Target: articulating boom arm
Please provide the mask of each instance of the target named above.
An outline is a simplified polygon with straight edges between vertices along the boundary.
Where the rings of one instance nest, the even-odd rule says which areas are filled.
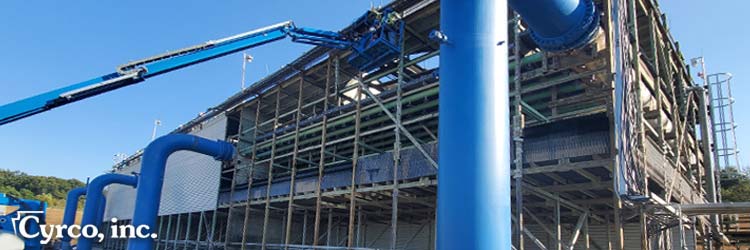
[[[142,82],[149,78],[226,55],[272,42],[288,37],[295,42],[339,49],[346,49],[353,48],[355,53],[349,60],[365,61],[370,62],[374,59],[366,53],[368,47],[381,45],[377,43],[356,43],[363,38],[348,38],[336,32],[297,27],[290,21],[274,25],[190,47],[121,65],[115,72],[14,102],[0,107],[0,125],[2,125],[64,105],[120,88]],[[387,32],[394,33],[393,25],[380,25],[375,19],[372,33],[379,32]],[[358,64],[357,67],[364,71],[372,69],[373,65],[367,64]],[[397,29],[395,33],[399,36],[389,37],[400,37],[403,29]],[[398,54],[398,48],[388,56]],[[395,43],[395,41],[386,41],[386,44]],[[377,15],[384,16],[390,17],[393,15]]]
[[[0,107],[0,125],[8,123],[67,104],[133,84],[139,83],[149,78],[206,61],[282,39],[288,36],[294,41],[309,44],[327,46],[342,49],[348,48],[351,44],[336,33],[295,27],[291,21],[286,21],[278,24],[217,40],[213,40],[202,44],[129,63],[118,67],[116,72],[71,85],[28,98],[5,105]]]

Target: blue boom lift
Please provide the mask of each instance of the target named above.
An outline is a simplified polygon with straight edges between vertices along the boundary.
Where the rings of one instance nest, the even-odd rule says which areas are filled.
[[[365,72],[376,68],[396,58],[400,53],[399,42],[403,33],[403,23],[397,13],[387,9],[383,11],[370,11],[357,20],[358,28],[347,34],[301,27],[297,27],[290,21],[216,40],[209,41],[202,44],[132,62],[119,66],[115,72],[4,105],[0,107],[0,125],[2,125],[61,106],[123,87],[139,83],[156,76],[206,61],[282,39],[288,37],[295,42],[339,49],[350,49],[354,52],[347,58],[351,65]]]
[[[45,224],[47,203],[41,201],[24,199],[19,198],[6,194],[0,193],[0,206],[8,206],[17,207],[17,209],[7,214],[3,212],[0,216],[0,233],[6,233],[16,235],[20,238],[24,239],[25,250],[39,250],[43,248],[40,242],[42,237],[39,226],[41,224]],[[22,219],[28,216],[36,216],[39,221],[32,219],[26,220],[25,228],[29,234],[35,234],[38,236],[36,237],[28,239],[20,236],[20,232]]]
[[[81,100],[120,88],[139,83],[156,76],[213,59],[282,39],[288,37],[295,42],[352,51],[347,61],[353,66],[364,72],[370,71],[395,59],[400,53],[399,41],[403,35],[404,26],[397,13],[387,9],[382,11],[371,10],[356,21],[356,28],[345,34],[295,26],[291,21],[284,22],[194,46],[132,62],[119,66],[115,72],[4,105],[0,107],[0,125],[2,125]],[[32,213],[40,217],[40,223],[44,224],[46,204],[38,201],[20,199],[5,195],[0,198],[0,205],[17,205],[19,209],[10,214],[0,217],[0,232],[6,231],[15,234],[13,219],[19,215],[27,216]],[[26,250],[41,249],[40,238],[25,239]]]

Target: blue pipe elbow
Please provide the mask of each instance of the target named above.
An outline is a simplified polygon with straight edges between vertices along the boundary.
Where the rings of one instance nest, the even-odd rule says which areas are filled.
[[[96,227],[100,226],[102,222],[100,216],[104,215],[101,211],[106,204],[101,203],[104,201],[102,192],[106,186],[113,184],[121,184],[133,187],[138,187],[138,177],[130,175],[112,174],[104,174],[92,180],[89,184],[86,191],[87,198],[84,204],[83,216],[82,217],[81,226],[84,227],[88,225],[92,225]],[[78,242],[78,250],[90,250],[93,244],[92,239],[81,237]]]
[[[583,47],[592,41],[595,37],[599,28],[600,17],[596,8],[592,0],[508,0],[509,4],[523,19],[529,26],[531,30],[531,36],[540,48],[547,51],[556,52],[571,50]]]
[[[79,198],[86,194],[86,188],[84,187],[73,188],[67,195],[62,224],[66,226],[66,228],[71,226],[71,225],[75,224],[75,220],[78,204]],[[67,229],[63,234],[61,245],[63,250],[69,250],[73,248],[70,244],[71,240],[71,236],[67,234]]]
[[[132,224],[137,227],[145,224],[149,228],[142,233],[147,234],[153,234],[158,214],[160,199],[167,159],[172,153],[183,150],[195,152],[214,157],[216,160],[227,161],[233,158],[235,150],[232,144],[222,141],[214,141],[192,135],[182,134],[171,134],[159,138],[150,143],[146,148],[143,154],[141,173],[136,195],[136,204]],[[153,239],[149,238],[134,238],[128,240],[128,249],[132,250],[153,249]]]

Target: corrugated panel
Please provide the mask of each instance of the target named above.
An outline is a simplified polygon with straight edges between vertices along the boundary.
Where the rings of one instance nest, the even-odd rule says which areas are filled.
[[[569,133],[557,133],[534,138],[529,138],[523,143],[526,160],[530,162],[551,160],[581,156],[600,154],[604,154],[609,152],[609,137],[608,132],[595,132],[583,134]]]
[[[589,236],[591,249],[608,249],[609,243],[606,225],[594,224],[589,226]],[[624,228],[625,238],[625,250],[640,250],[641,248],[639,225],[637,224],[626,224]],[[553,239],[537,225],[532,224],[525,226],[549,249],[553,249]],[[538,247],[527,238],[525,242],[525,250],[538,250],[542,249]],[[568,242],[572,236],[565,226],[563,229],[562,238],[564,242]],[[583,235],[580,235],[574,249],[585,249]],[[614,247],[615,241],[613,227],[611,226],[609,232]],[[572,225],[564,225],[568,227]]]
[[[159,211],[159,215],[164,215],[204,211],[215,209],[217,204],[221,167],[221,163],[211,157],[191,152],[181,151],[173,154],[168,158]],[[135,189],[118,185],[108,188],[108,197],[119,197],[115,199],[108,199],[105,215],[106,221],[115,216],[119,219],[132,219],[135,196]],[[211,139],[225,139],[227,119],[223,114],[205,122],[200,128],[196,128],[191,134]],[[128,167],[122,169],[117,173],[129,174],[133,172],[140,172],[140,160],[132,162]]]
[[[107,196],[104,220],[108,222],[112,218],[117,218],[121,220],[131,219],[134,211],[134,204],[136,193],[134,188],[122,185],[112,185],[107,188],[106,195]],[[118,173],[125,174],[129,174],[133,172],[140,172],[140,158],[136,159],[129,165],[121,169]]]
[[[421,250],[434,249],[435,231],[434,223],[430,222],[427,224],[410,224],[400,221],[398,225],[398,234],[396,242],[396,249],[403,250]],[[390,225],[370,223],[365,227],[365,238],[363,239],[366,243],[366,247],[377,249],[390,249],[391,236]]]
[[[222,163],[209,156],[183,151],[172,154],[168,159],[160,207],[159,211],[159,215],[173,214],[204,211],[216,208]],[[190,133],[199,136],[211,139],[225,139],[226,135],[227,118],[223,114],[217,117],[204,123],[202,128]]]
[[[392,172],[393,158],[392,151],[381,154],[362,157],[358,161],[358,169],[356,181],[357,184],[368,184],[385,182],[393,180]],[[431,166],[421,153],[416,148],[407,148],[402,150],[402,158],[399,170],[399,180],[416,179],[427,176],[433,176],[437,174],[437,170]],[[351,164],[345,164],[335,167],[329,167],[323,177],[323,181],[320,187],[324,190],[341,187],[346,187],[351,185]],[[315,192],[318,180],[317,171],[312,172],[299,173],[295,180],[295,193],[301,193]],[[275,179],[271,186],[270,196],[288,195],[290,182],[288,177]],[[251,199],[263,198],[266,194],[267,184],[257,184],[252,187],[250,195]],[[247,187],[235,190],[231,199],[236,202],[247,200],[248,194]],[[437,158],[437,145],[433,143],[423,145],[425,149],[434,159]],[[230,192],[224,192],[220,194],[220,204],[228,203],[230,199]]]

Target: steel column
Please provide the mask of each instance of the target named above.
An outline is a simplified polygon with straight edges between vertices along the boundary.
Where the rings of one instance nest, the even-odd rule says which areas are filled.
[[[331,245],[332,235],[331,237],[332,231],[333,219],[332,217],[333,211],[330,207],[328,210],[327,226],[326,241],[326,246],[331,246]]]
[[[199,249],[201,244],[200,244],[202,232],[203,230],[203,224],[205,215],[205,211],[201,211],[199,215],[198,230],[196,234],[196,240],[195,249],[197,250]]]
[[[316,197],[314,227],[313,246],[318,246],[320,229],[321,215],[321,209],[322,195],[321,184],[323,180],[325,162],[327,135],[327,131],[328,115],[325,113],[328,111],[329,101],[330,77],[330,61],[327,63],[325,88],[324,95],[325,97],[324,102],[322,123],[321,130],[321,135],[320,156],[318,168],[318,180],[317,180],[315,193]],[[335,60],[335,70],[338,71],[339,64],[338,61],[338,57]],[[334,82],[335,87],[338,82]],[[338,92],[334,94],[338,97]]]
[[[360,135],[361,127],[360,129],[361,117],[361,107],[362,91],[365,86],[360,82],[356,92],[355,134],[354,139],[352,163],[352,169],[349,206],[349,218],[347,236],[347,247],[352,248],[354,244],[353,240],[354,232],[356,197],[357,193],[356,188],[356,180],[358,163]]]
[[[181,231],[181,220],[182,214],[177,214],[177,218],[176,227],[175,233],[172,246],[173,245],[172,249],[175,250],[177,249],[177,241],[179,240],[179,236]],[[230,221],[226,222],[229,223],[229,222]],[[228,236],[227,237],[228,239]]]
[[[185,250],[187,249],[188,242],[190,242],[189,236],[191,231],[192,219],[192,212],[191,212],[187,214],[187,226],[184,237],[184,241],[182,249]]]
[[[270,192],[272,184],[273,178],[273,173],[274,163],[276,151],[276,145],[277,133],[274,132],[272,138],[271,158],[270,158],[267,183],[265,202],[264,216],[262,232],[261,247],[262,250],[266,250],[267,236],[267,230],[269,221],[270,205]],[[280,111],[279,112],[280,104],[280,95],[282,86],[279,86],[276,92],[275,114],[272,127],[274,131],[278,122]]]
[[[289,192],[289,198],[287,210],[287,216],[285,238],[284,242],[285,246],[284,249],[289,249],[288,245],[291,243],[291,234],[294,208],[293,205],[295,190],[296,175],[298,166],[299,140],[300,118],[302,114],[303,91],[304,81],[304,72],[300,72],[300,80],[298,88],[297,108],[295,118],[294,144],[292,158],[292,165]]]
[[[522,100],[521,81],[521,64],[522,60],[520,40],[521,24],[520,16],[515,14],[513,30],[514,40],[513,50],[516,66],[514,69],[514,91],[515,89],[514,104],[515,115],[513,118],[513,124],[514,160],[514,171],[513,176],[515,184],[515,198],[516,218],[517,250],[525,250],[524,241],[523,190],[523,126]]]
[[[257,153],[257,143],[256,139],[258,134],[259,129],[259,125],[260,113],[263,96],[259,96],[256,104],[256,108],[254,124],[253,135],[253,147],[251,156],[248,176],[247,193],[247,202],[245,210],[245,216],[243,226],[243,233],[241,241],[241,250],[245,250],[247,241],[247,233],[250,222],[251,214],[251,208],[250,204],[252,193],[253,176],[255,168]]]
[[[554,234],[555,240],[554,238],[555,245],[554,249],[558,250],[562,250],[563,243],[562,240],[562,234],[561,217],[561,213],[560,209],[561,209],[560,203],[559,196],[556,195],[557,199],[555,200],[554,209],[554,219],[555,229],[554,227],[555,236]]]
[[[156,245],[160,245],[163,242],[165,250],[168,250],[168,243],[172,225],[172,215],[168,215],[168,222],[165,235],[166,235],[164,239],[158,239],[156,243]]]
[[[394,129],[393,159],[394,160],[393,167],[393,187],[391,195],[392,196],[391,219],[391,236],[390,249],[395,250],[397,246],[398,222],[399,185],[399,180],[398,178],[401,153],[401,134],[398,127],[403,126],[402,121],[402,98],[403,92],[402,88],[404,77],[404,62],[406,59],[404,53],[404,40],[402,35],[400,47],[402,48],[397,72],[398,76],[398,80],[396,84],[396,107],[395,122],[397,126]],[[421,145],[415,145],[415,147],[421,147]]]

